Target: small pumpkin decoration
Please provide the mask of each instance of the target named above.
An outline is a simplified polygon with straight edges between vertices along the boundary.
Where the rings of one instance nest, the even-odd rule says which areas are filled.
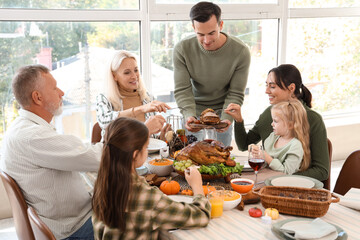
[[[180,185],[177,181],[171,180],[171,178],[168,180],[166,180],[162,182],[160,186],[160,190],[164,193],[168,195],[174,195],[178,193],[179,193],[180,189]]]
[[[204,195],[206,196],[210,190],[211,193],[211,191],[215,191],[216,190],[215,187],[208,185],[203,185]]]
[[[193,196],[193,191],[189,189],[185,189],[181,191],[181,195],[184,195]]]
[[[277,209],[273,208],[267,208],[265,211],[265,216],[270,216],[272,220],[274,220],[278,219],[279,215],[279,213]]]

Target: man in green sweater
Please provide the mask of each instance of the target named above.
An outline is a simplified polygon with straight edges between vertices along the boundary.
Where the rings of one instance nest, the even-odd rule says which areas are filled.
[[[196,35],[188,38],[184,39],[175,46],[173,58],[174,64],[175,98],[180,109],[186,120],[186,130],[193,132],[197,132],[201,129],[193,128],[188,124],[196,121],[195,117],[200,115],[203,110],[210,108],[220,111],[222,121],[229,125],[225,128],[218,131],[218,140],[222,142],[227,146],[231,144],[232,124],[232,117],[222,111],[231,103],[235,103],[242,105],[244,98],[244,92],[246,87],[250,62],[250,52],[248,47],[239,39],[221,32],[223,28],[223,22],[221,19],[221,9],[215,4],[208,2],[200,2],[193,6],[190,12],[190,16],[194,30]]]

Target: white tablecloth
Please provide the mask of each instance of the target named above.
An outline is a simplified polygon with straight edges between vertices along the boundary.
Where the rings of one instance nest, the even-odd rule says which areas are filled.
[[[198,229],[188,230],[178,230],[171,232],[175,239],[194,240],[200,239],[213,240],[228,240],[241,239],[245,240],[249,239],[262,239],[267,240],[278,239],[271,231],[271,225],[262,223],[261,218],[251,218],[248,213],[249,208],[256,206],[264,210],[260,203],[258,204],[246,205],[244,211],[240,211],[236,209],[229,211],[224,211],[223,216],[219,218],[212,219],[207,227]],[[336,225],[343,229],[349,235],[348,239],[360,239],[360,212],[343,206],[337,203],[331,203],[326,215],[320,218],[323,220]],[[298,217],[288,215],[280,214],[279,219],[271,221],[274,223],[283,220]]]

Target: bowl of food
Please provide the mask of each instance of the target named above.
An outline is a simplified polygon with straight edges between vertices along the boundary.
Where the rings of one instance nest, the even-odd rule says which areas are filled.
[[[169,159],[165,158],[161,158],[163,159],[154,159],[150,160],[147,164],[147,168],[148,168],[150,172],[156,174],[161,177],[164,176],[168,176],[173,170],[173,161]]]
[[[223,209],[224,211],[233,209],[234,208],[241,202],[241,194],[238,193],[234,191],[226,190],[224,192],[224,202]]]
[[[245,194],[249,192],[253,188],[254,184],[254,181],[250,179],[242,178],[235,178],[230,181],[232,188],[237,192],[241,194]]]

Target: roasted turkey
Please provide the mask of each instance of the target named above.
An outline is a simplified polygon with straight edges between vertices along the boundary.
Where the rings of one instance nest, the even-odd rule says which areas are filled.
[[[175,159],[179,161],[185,160],[189,159],[196,163],[200,165],[207,165],[217,163],[223,163],[229,166],[234,166],[235,162],[232,160],[230,160],[230,152],[233,148],[231,146],[225,147],[221,142],[213,140],[206,140],[202,141],[195,142],[182,149],[176,156]]]
[[[217,124],[220,122],[220,118],[213,109],[207,108],[201,113],[200,117],[200,121],[202,124],[206,124],[210,125]]]

